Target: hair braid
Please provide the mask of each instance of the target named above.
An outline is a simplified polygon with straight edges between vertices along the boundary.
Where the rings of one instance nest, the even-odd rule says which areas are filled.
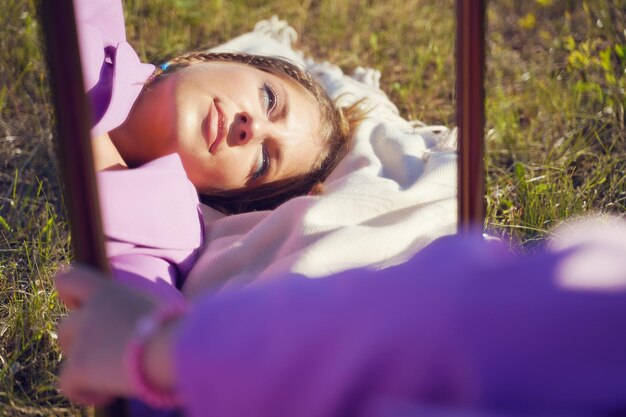
[[[251,55],[239,53],[217,53],[198,51],[186,53],[172,58],[167,63],[167,68],[165,71],[158,66],[153,75],[153,80],[157,79],[161,74],[169,73],[196,63],[209,62],[222,62],[235,63],[253,66],[261,70],[272,72],[276,72],[287,76],[300,84],[308,90],[312,92],[315,90],[325,90],[309,73],[290,62],[280,58],[257,55]]]

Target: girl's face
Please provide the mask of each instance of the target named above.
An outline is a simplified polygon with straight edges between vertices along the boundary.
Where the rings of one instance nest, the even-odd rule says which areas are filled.
[[[179,153],[188,177],[200,192],[207,193],[255,186],[310,171],[323,149],[320,136],[320,113],[317,103],[305,89],[297,84],[247,65],[231,63],[210,62],[191,65],[166,76],[148,88],[139,98],[125,123],[119,129],[126,130],[129,141],[137,141],[133,147],[138,155],[134,163],[140,163],[175,152]]]

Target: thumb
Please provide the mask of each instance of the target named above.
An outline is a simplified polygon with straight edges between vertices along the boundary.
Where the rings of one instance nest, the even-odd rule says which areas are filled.
[[[90,268],[82,266],[75,266],[69,270],[58,273],[55,278],[55,286],[61,300],[65,304],[72,309],[78,308],[86,301],[93,296],[94,293],[108,284],[108,280],[106,276]]]

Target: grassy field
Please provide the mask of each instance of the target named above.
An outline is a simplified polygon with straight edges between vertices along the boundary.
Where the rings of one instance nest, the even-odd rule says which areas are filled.
[[[496,0],[489,2],[487,93],[487,228],[522,244],[528,251],[561,220],[597,211],[626,214],[626,142],[625,137],[626,41],[626,0],[538,0],[532,1]],[[84,415],[86,410],[66,403],[53,388],[60,357],[55,341],[55,322],[64,312],[50,286],[54,270],[70,261],[68,232],[53,154],[51,108],[33,0],[5,0],[0,18],[0,356],[0,415]],[[129,39],[145,59],[156,62],[179,52],[202,46],[212,46],[253,28],[255,22],[275,14],[288,21],[300,35],[299,47],[316,58],[330,60],[348,71],[360,64],[382,70],[382,86],[407,119],[419,119],[429,124],[454,125],[454,25],[452,0],[316,1],[126,0]]]

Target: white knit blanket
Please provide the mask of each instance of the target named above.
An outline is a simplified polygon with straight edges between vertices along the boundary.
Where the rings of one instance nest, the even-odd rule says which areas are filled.
[[[312,278],[323,277],[349,268],[364,267],[379,269],[403,262],[437,237],[456,232],[456,152],[455,135],[442,126],[425,126],[418,122],[410,122],[399,116],[397,109],[379,88],[380,72],[359,67],[352,76],[346,76],[337,66],[308,59],[290,46],[296,39],[296,32],[284,22],[274,18],[258,23],[254,30],[222,45],[214,50],[281,56],[300,64],[319,76],[333,97],[349,93],[341,99],[347,101],[367,97],[369,105],[376,106],[356,132],[355,147],[327,179],[323,196],[303,196],[289,201],[273,211],[254,212],[226,217],[207,206],[202,207],[205,220],[205,243],[197,263],[188,277],[183,290],[187,295],[194,296],[202,291],[241,287],[252,282],[263,281],[288,272],[295,272]]]

